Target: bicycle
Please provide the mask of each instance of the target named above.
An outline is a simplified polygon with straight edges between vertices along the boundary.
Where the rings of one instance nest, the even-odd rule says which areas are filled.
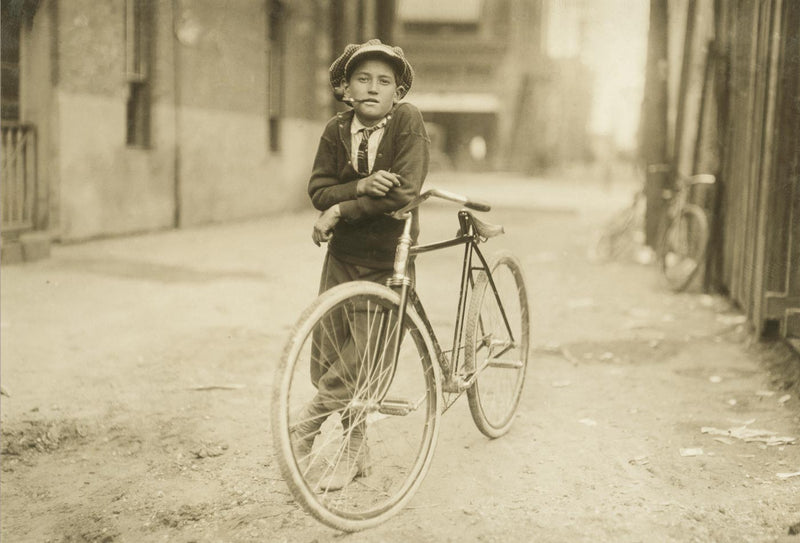
[[[708,218],[703,208],[695,204],[689,202],[689,193],[692,187],[703,185],[714,185],[716,176],[709,174],[698,174],[690,176],[679,175],[676,190],[664,190],[663,197],[668,202],[663,224],[660,229],[661,233],[657,253],[660,270],[668,285],[674,292],[682,292],[687,288],[703,265],[707,249],[709,236]]]
[[[278,368],[273,391],[272,429],[275,451],[282,474],[294,498],[317,520],[342,531],[355,531],[375,526],[400,511],[419,487],[431,463],[442,414],[466,392],[470,411],[477,428],[489,438],[498,438],[510,430],[520,399],[527,366],[530,334],[528,301],[521,264],[510,252],[503,251],[490,263],[483,255],[478,245],[504,232],[503,227],[483,222],[468,210],[489,211],[490,205],[450,192],[434,189],[426,191],[392,215],[406,222],[397,245],[393,273],[386,286],[366,281],[347,282],[322,293],[301,315],[289,337]],[[410,259],[419,254],[464,245],[464,251],[451,350],[443,350],[407,273]],[[300,416],[318,392],[308,377],[310,357],[332,347],[339,357],[358,357],[358,373],[342,376],[349,389],[347,398],[328,401],[325,412],[313,412],[317,421],[324,420],[311,435],[297,435],[309,418]],[[432,196],[464,205],[458,212],[459,231],[453,238],[422,245],[411,245],[411,211]],[[356,479],[339,490],[330,490],[321,483],[338,469],[352,469],[352,463],[365,457],[352,451],[354,441],[363,437],[369,448],[369,470],[359,464]],[[358,326],[365,334],[348,334],[346,329]],[[313,446],[306,448],[297,444],[313,437]]]

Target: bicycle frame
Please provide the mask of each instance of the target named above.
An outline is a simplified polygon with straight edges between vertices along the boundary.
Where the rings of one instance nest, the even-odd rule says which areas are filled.
[[[387,286],[399,291],[400,296],[397,335],[393,343],[392,364],[396,367],[401,341],[402,329],[407,307],[410,300],[422,319],[433,342],[436,356],[444,378],[442,390],[449,393],[461,393],[473,384],[483,368],[478,368],[470,375],[459,375],[458,371],[464,333],[464,326],[470,289],[474,286],[474,273],[482,271],[487,274],[488,280],[499,306],[503,320],[512,342],[516,341],[500,298],[488,263],[478,246],[483,240],[476,231],[467,211],[461,210],[458,214],[460,227],[458,235],[450,239],[422,245],[411,246],[411,214],[405,217],[404,230],[397,247],[392,277],[387,282]],[[411,295],[414,291],[407,273],[407,268],[410,258],[419,254],[445,249],[464,244],[464,251],[455,326],[453,334],[452,357],[449,361],[445,352],[442,348],[418,297]],[[474,255],[477,255],[480,265],[473,265]]]

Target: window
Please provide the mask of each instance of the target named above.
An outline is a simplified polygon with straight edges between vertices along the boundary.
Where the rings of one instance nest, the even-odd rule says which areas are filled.
[[[126,0],[126,76],[128,84],[127,123],[126,144],[132,147],[148,147],[150,143],[151,78],[150,64],[151,52],[150,47],[153,25],[153,0]]]
[[[150,143],[149,139],[150,109],[150,104],[149,87],[147,82],[129,81],[128,88],[129,92],[127,106],[127,137],[126,141],[129,146],[136,147],[148,147]]]
[[[1,96],[2,120],[19,120],[19,59],[20,29],[22,14],[21,3],[2,0],[2,6],[0,16],[0,23],[2,23],[2,72],[0,79],[2,85]]]
[[[283,80],[283,35],[284,31],[282,3],[278,0],[271,0],[268,18],[268,38],[269,42],[268,65],[268,134],[270,151],[275,152],[280,151],[281,119],[283,112],[283,94],[282,90]]]

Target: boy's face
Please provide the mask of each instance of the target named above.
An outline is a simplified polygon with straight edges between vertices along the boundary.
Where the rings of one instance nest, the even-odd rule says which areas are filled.
[[[385,116],[391,109],[394,104],[399,101],[401,89],[396,83],[394,70],[389,63],[378,59],[368,59],[357,65],[345,87],[345,95],[353,100],[352,105],[359,120],[366,126],[372,126]]]

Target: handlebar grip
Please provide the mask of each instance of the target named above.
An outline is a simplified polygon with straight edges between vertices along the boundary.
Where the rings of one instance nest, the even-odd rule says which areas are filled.
[[[464,204],[465,207],[478,211],[487,212],[491,210],[491,205],[485,202],[477,200],[467,200]]]

